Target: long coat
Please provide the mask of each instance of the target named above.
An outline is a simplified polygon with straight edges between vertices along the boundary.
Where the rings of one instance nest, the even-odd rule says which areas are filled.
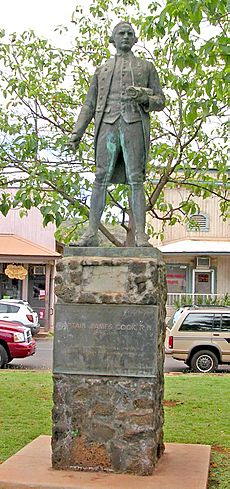
[[[116,57],[108,59],[104,64],[97,68],[95,72],[88,90],[85,102],[82,107],[77,121],[72,132],[80,139],[83,135],[88,125],[94,116],[95,120],[95,138],[94,136],[95,150],[100,141],[99,131],[106,105],[115,66]],[[143,105],[139,105],[144,137],[145,146],[144,151],[145,155],[143,173],[145,173],[145,166],[147,161],[149,148],[150,136],[150,123],[149,112],[164,110],[165,99],[161,88],[157,71],[152,63],[140,58],[136,57],[131,52],[131,64],[134,86],[137,87],[148,88],[152,90],[152,95],[150,95],[148,104]],[[125,183],[125,176],[123,158],[118,163],[115,168],[112,182],[121,183]]]

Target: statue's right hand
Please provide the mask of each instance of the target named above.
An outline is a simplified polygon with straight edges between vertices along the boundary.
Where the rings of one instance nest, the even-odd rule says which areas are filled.
[[[76,151],[79,147],[80,142],[81,138],[77,135],[73,133],[68,143],[69,150],[70,149],[74,151]]]

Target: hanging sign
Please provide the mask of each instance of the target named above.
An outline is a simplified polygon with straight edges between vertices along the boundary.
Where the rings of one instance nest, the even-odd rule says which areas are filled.
[[[10,264],[9,266],[8,264],[5,270],[5,273],[9,278],[14,279],[24,280],[28,272],[22,265],[18,265]]]

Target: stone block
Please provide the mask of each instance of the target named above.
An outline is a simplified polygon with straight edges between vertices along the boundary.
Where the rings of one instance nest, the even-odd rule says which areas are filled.
[[[74,257],[66,256],[59,265],[56,285],[57,303],[54,348],[54,392],[52,454],[53,467],[57,469],[129,473],[144,475],[152,474],[156,464],[164,449],[163,436],[163,367],[165,323],[165,302],[166,298],[165,269],[159,253],[151,249],[94,249],[74,250]]]

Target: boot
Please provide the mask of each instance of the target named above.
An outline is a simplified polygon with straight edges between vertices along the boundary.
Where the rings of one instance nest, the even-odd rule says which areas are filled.
[[[102,185],[95,183],[94,184],[91,197],[89,219],[89,224],[88,228],[81,238],[80,238],[76,244],[76,246],[81,247],[99,247],[98,230],[99,226],[101,217],[105,206],[106,192],[106,186],[102,184]]]
[[[76,245],[78,247],[98,247],[99,245],[99,241],[98,234],[91,231],[89,227],[87,230],[77,242]]]
[[[135,239],[137,248],[138,247],[152,247],[152,246],[149,242],[149,236],[145,233],[136,233]]]

